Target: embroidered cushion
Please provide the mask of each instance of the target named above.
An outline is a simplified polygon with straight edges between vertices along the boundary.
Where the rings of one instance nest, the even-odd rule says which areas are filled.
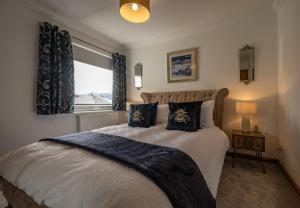
[[[129,120],[128,124],[132,127],[149,127],[153,125],[155,125],[156,120],[157,108],[158,103],[149,103],[151,104],[146,104],[130,105]]]
[[[194,131],[198,131],[197,130],[200,125],[200,117],[198,118],[199,120],[199,126],[197,126],[197,115],[200,115],[201,106],[199,102],[178,103],[169,102],[169,110],[168,123],[166,128],[170,130]]]

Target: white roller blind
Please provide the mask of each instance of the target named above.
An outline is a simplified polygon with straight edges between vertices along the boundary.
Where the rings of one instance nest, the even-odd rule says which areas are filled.
[[[94,50],[93,49],[89,50],[88,48],[84,47],[81,46],[75,43],[75,45],[73,42],[73,56],[74,60],[82,62],[88,64],[96,66],[101,68],[108,69],[112,69],[112,58],[104,54],[102,55],[101,53]]]

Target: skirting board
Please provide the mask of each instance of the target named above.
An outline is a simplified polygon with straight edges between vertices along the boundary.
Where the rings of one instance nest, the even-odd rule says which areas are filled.
[[[280,162],[278,159],[278,164],[281,170],[285,175],[290,182],[293,187],[300,197],[300,186],[299,186],[288,172]]]
[[[266,162],[277,163],[279,167],[286,177],[291,184],[292,186],[299,196],[300,196],[300,188],[298,184],[295,181],[284,167],[280,162],[278,159],[273,158],[263,157],[263,161]],[[244,158],[254,160],[258,159],[255,157],[257,156],[245,154],[241,153],[237,153],[237,156],[240,158]],[[226,155],[231,156],[232,156],[233,153],[228,151]]]

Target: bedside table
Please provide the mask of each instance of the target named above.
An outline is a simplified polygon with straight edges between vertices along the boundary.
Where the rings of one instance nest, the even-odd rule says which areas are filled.
[[[235,167],[235,159],[238,149],[243,149],[255,151],[256,153],[257,160],[262,164],[262,169],[263,173],[266,173],[265,168],[263,163],[262,152],[265,152],[265,136],[262,134],[258,132],[245,132],[238,130],[233,130],[232,133],[232,142],[233,154],[232,167]]]

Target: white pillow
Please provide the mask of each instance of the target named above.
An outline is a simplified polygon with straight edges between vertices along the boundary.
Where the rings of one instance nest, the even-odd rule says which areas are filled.
[[[168,104],[161,104],[163,105],[158,105],[157,109],[156,124],[160,124],[167,123],[168,120],[169,108]]]
[[[201,128],[211,128],[215,126],[213,117],[213,113],[215,104],[215,102],[214,100],[211,100],[203,102],[201,109],[200,124]]]

